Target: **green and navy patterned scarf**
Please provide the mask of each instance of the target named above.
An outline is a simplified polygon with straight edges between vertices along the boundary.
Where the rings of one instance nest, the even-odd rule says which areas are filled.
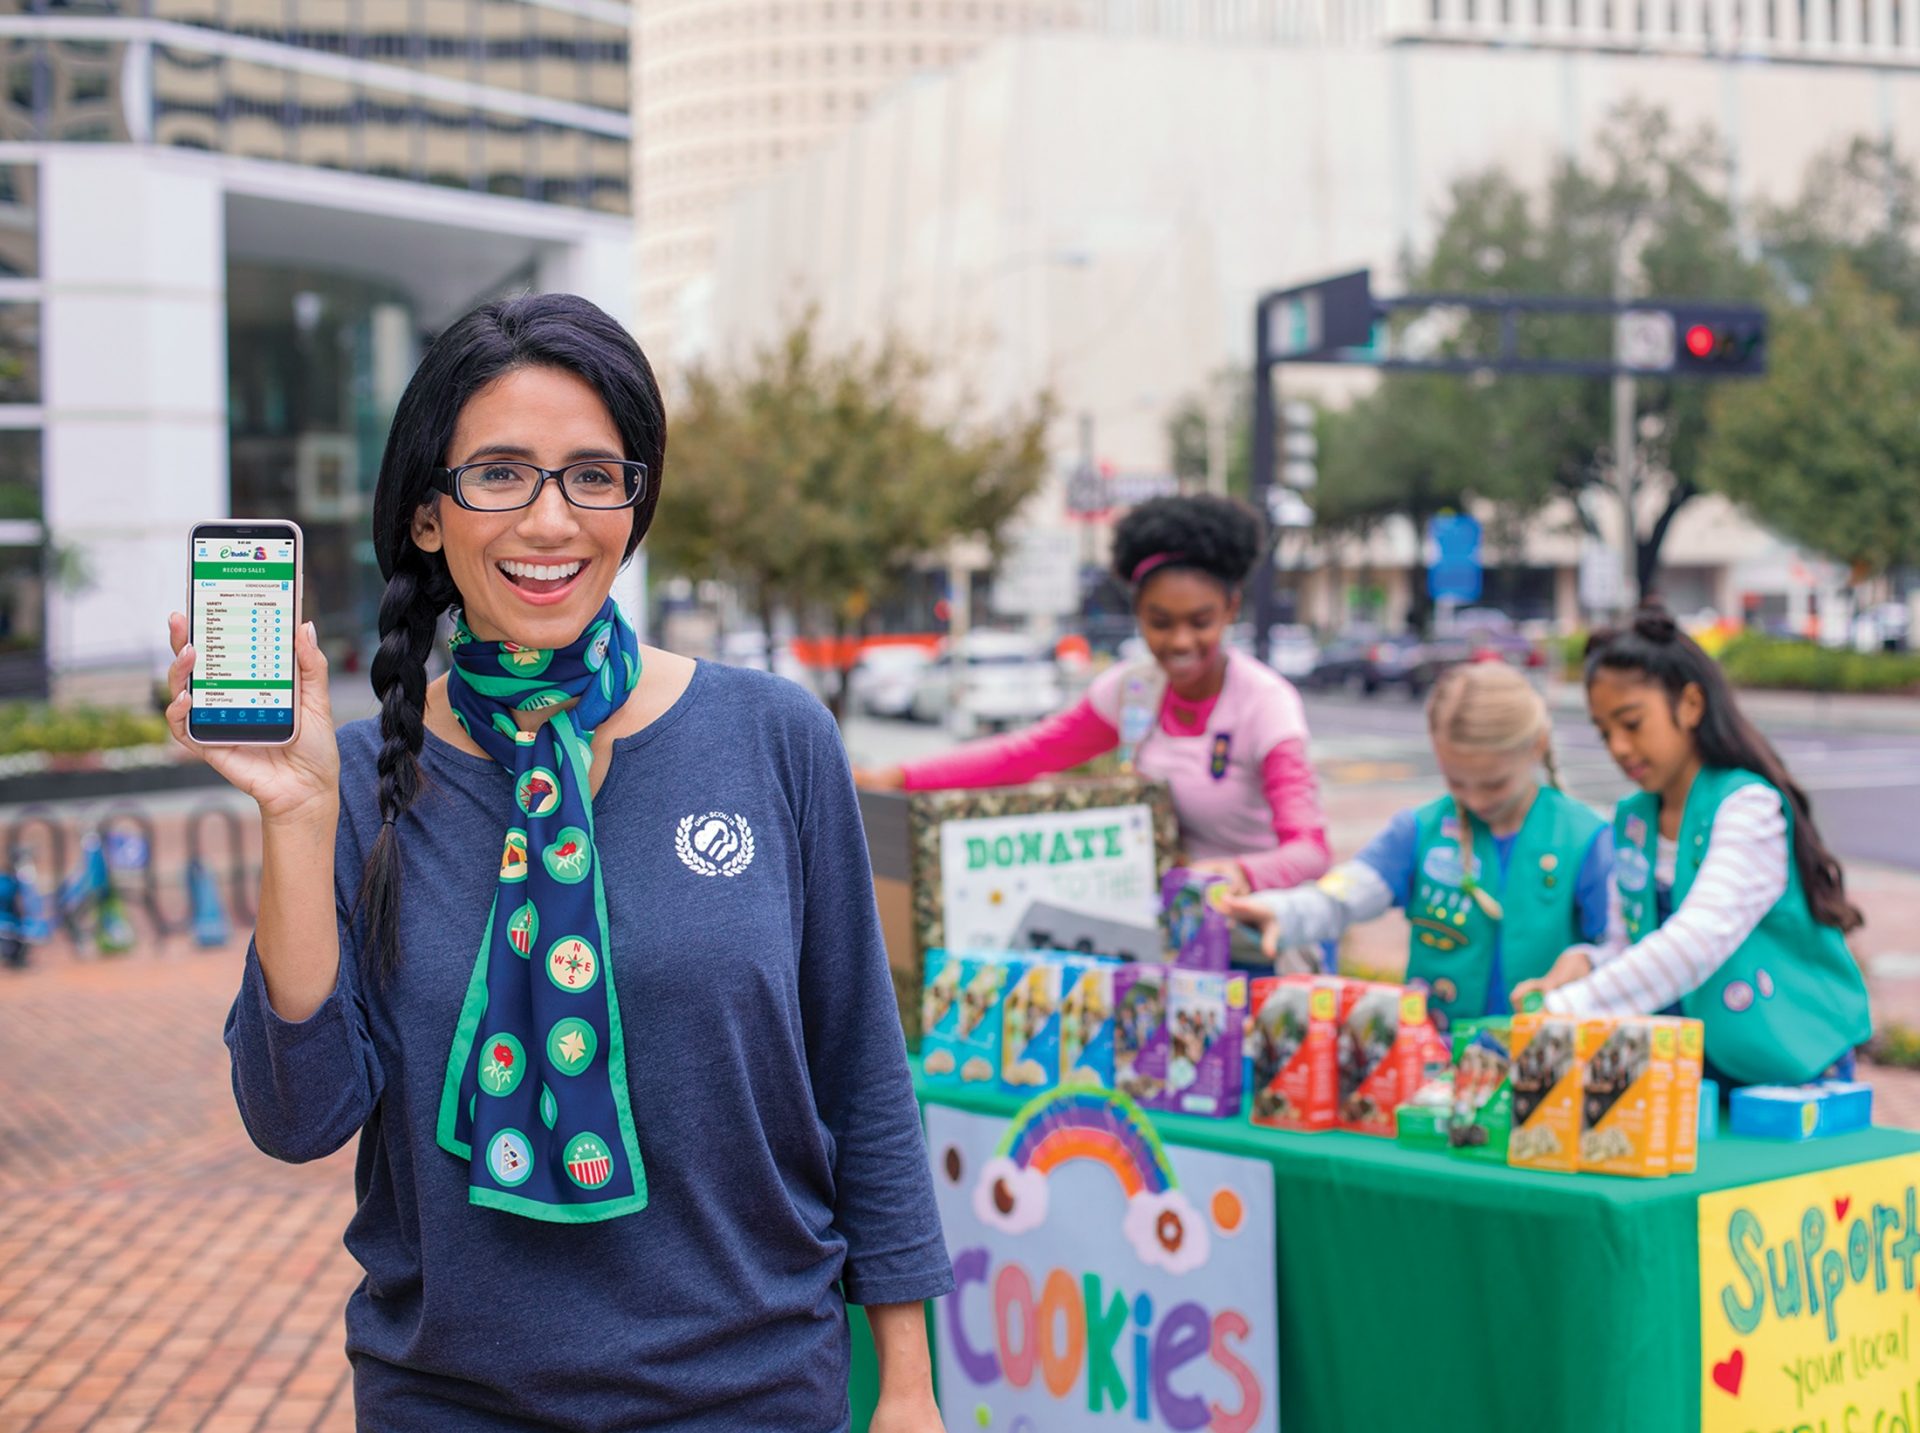
[[[450,642],[453,666],[447,690],[456,717],[471,737],[515,778],[495,897],[453,1039],[439,1113],[437,1143],[470,1163],[470,1202],[550,1222],[581,1224],[643,1210],[648,1191],[632,1114],[589,779],[593,729],[623,704],[640,676],[637,636],[610,598],[576,641],[552,651],[477,640],[459,616]],[[513,714],[553,709],[578,699],[531,730],[521,730]]]

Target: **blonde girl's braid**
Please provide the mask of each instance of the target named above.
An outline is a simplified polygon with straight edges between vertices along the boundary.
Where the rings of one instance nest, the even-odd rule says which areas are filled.
[[[1542,763],[1550,786],[1557,791],[1563,791],[1556,753],[1550,734],[1543,752]]]
[[[1549,737],[1544,763],[1550,784],[1559,788],[1557,764],[1551,750],[1551,719],[1543,699],[1523,675],[1501,662],[1475,662],[1453,668],[1444,673],[1431,692],[1427,708],[1430,736],[1461,748],[1518,755],[1533,746],[1543,734]],[[1505,912],[1497,898],[1478,883],[1465,857],[1472,854],[1472,824],[1463,803],[1456,797],[1453,803],[1463,848],[1463,887],[1488,918],[1501,921]]]

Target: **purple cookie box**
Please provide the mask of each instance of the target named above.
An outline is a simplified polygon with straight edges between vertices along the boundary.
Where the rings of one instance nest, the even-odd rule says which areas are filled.
[[[1211,887],[1225,884],[1224,877],[1197,873],[1185,867],[1174,867],[1162,880],[1163,919],[1178,968],[1225,973],[1231,966],[1232,921],[1207,899]]]
[[[1151,965],[1129,965],[1115,973],[1115,1086],[1146,1109],[1223,1118],[1237,1117],[1241,1111],[1247,990],[1245,977]]]

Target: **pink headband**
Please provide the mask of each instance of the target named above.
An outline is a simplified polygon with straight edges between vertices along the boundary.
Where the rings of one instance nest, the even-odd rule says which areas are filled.
[[[1186,553],[1179,551],[1170,551],[1150,555],[1137,564],[1132,573],[1130,582],[1137,587],[1143,578],[1159,568],[1171,563],[1183,560],[1187,557]]]

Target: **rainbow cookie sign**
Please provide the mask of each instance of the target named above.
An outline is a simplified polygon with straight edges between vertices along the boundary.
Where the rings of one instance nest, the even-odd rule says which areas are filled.
[[[1702,1195],[1698,1201],[1701,1311],[1701,1433],[1920,1433],[1920,1367],[1911,1342],[1920,1329],[1920,1155],[1906,1155]]]
[[[1034,1099],[1011,1123],[930,1103],[925,1116],[938,1198],[957,1283],[954,1293],[939,1301],[935,1329],[943,1417],[949,1428],[1059,1433],[1152,1429],[1246,1433],[1279,1428],[1272,1168],[1266,1161],[1163,1144],[1151,1123],[1125,1095],[1090,1086],[1069,1086]]]

